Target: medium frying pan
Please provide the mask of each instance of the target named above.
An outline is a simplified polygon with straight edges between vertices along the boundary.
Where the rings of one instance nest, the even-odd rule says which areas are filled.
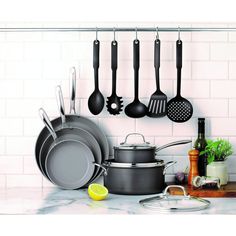
[[[109,155],[109,148],[107,139],[105,135],[99,127],[92,121],[84,117],[75,114],[71,114],[69,115],[65,115],[65,117],[66,123],[68,127],[73,127],[82,129],[88,132],[93,135],[99,144],[101,149],[102,155],[102,161],[108,159]],[[37,164],[40,170],[42,171],[40,167],[40,162],[39,158],[40,150],[45,140],[46,139],[51,135],[47,128],[48,127],[44,127],[40,133],[37,139],[35,147],[35,156]],[[76,81],[75,68],[72,68],[71,81],[72,86],[71,93],[70,111],[75,113],[75,85]],[[51,121],[53,129],[58,132],[62,127],[63,129],[62,121],[60,117],[57,118]]]

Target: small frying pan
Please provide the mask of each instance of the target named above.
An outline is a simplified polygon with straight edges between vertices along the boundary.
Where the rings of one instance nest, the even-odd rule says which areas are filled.
[[[77,189],[83,187],[92,177],[94,173],[95,167],[95,160],[94,156],[92,152],[88,146],[82,142],[77,140],[77,135],[72,136],[72,134],[67,134],[68,136],[62,134],[60,137],[58,137],[52,126],[48,117],[44,110],[40,108],[40,115],[43,121],[51,134],[53,141],[47,153],[45,147],[46,158],[41,158],[40,160],[46,162],[41,164],[41,169],[45,168],[45,172],[47,177],[55,184],[62,188],[67,189]]]

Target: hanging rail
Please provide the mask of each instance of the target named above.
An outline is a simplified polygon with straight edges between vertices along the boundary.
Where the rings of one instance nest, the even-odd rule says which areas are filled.
[[[31,28],[7,27],[5,28],[0,28],[0,32],[97,32],[114,32],[114,28],[115,30],[117,32],[133,32],[137,31],[142,32],[156,32],[157,28],[155,27],[113,27],[113,28],[109,27],[103,27],[77,28],[69,28],[67,27],[63,28],[59,27],[53,28],[55,27],[47,28],[37,28],[33,27]],[[158,32],[179,32],[177,31],[186,32],[220,32],[224,31],[225,32],[229,32],[236,31],[236,28],[226,28],[228,27],[220,28],[208,28],[176,27],[158,27]]]

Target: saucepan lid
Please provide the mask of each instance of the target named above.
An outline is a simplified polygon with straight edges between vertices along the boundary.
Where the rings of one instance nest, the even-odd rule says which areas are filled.
[[[144,199],[139,201],[140,205],[144,207],[151,210],[167,212],[186,212],[197,211],[205,209],[210,206],[210,201],[200,198],[191,196],[186,194],[184,187],[177,185],[168,185],[162,193],[154,197]],[[181,188],[183,191],[183,195],[170,195],[168,192],[169,189],[174,187],[175,188]]]
[[[154,149],[155,151],[156,147],[157,146],[154,146],[150,145],[150,143],[146,141],[144,135],[143,135],[139,133],[132,133],[128,134],[125,138],[125,141],[121,143],[120,142],[120,146],[115,146],[114,149],[125,150],[135,150],[140,149],[138,150],[142,149],[140,150]],[[130,143],[129,144],[128,139],[130,136],[140,136],[142,138],[142,142],[140,143]]]

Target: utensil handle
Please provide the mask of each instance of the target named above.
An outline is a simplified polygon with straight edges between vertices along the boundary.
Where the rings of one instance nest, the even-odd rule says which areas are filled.
[[[56,98],[58,107],[62,122],[62,126],[63,125],[66,123],[65,110],[64,105],[64,101],[62,93],[61,86],[57,86],[56,89]]]
[[[138,95],[139,79],[139,75],[138,70],[139,72],[140,56],[140,50],[139,46],[140,44],[138,39],[135,39],[133,42],[133,60],[134,76],[134,82],[135,100],[138,100]]]
[[[184,187],[179,185],[170,185],[168,186],[167,186],[163,192],[163,195],[167,195],[168,190],[171,188],[180,188],[183,192],[184,196],[187,197],[188,196],[186,192]]]
[[[100,41],[98,40],[94,40],[93,45],[93,60],[94,76],[95,90],[98,89],[99,85],[98,81],[98,77],[99,61],[99,57],[100,45]]]
[[[178,141],[172,142],[171,143],[164,145],[155,149],[157,150],[154,152],[157,152],[168,147],[179,145],[186,144],[192,142],[192,140],[182,140]]]
[[[176,43],[176,59],[177,75],[177,96],[180,96],[181,94],[181,76],[182,60],[182,42],[181,40],[177,40]]]
[[[112,94],[116,92],[116,78],[117,62],[117,52],[118,42],[115,40],[114,39],[111,43],[111,61],[112,77]]]
[[[144,135],[143,135],[140,133],[130,133],[125,137],[125,141],[119,144],[122,145],[127,144],[128,137],[133,136],[131,135],[136,135],[137,137],[137,135],[142,137],[143,141],[143,144],[151,144],[148,142],[146,142]]]
[[[70,77],[70,85],[71,83],[70,90],[70,114],[76,114],[75,106],[76,92],[76,72],[75,67],[73,67],[71,68]]]
[[[177,163],[177,161],[170,161],[166,163],[163,171],[163,175],[167,174],[166,173],[166,170],[173,165]]]
[[[159,39],[156,39],[154,42],[154,64],[155,72],[156,82],[156,86],[157,90],[160,90],[160,83],[159,76],[160,60],[160,45],[161,43]]]
[[[56,132],[55,131],[48,116],[43,108],[40,108],[39,111],[39,115],[41,119],[45,125],[55,141],[57,138]]]

